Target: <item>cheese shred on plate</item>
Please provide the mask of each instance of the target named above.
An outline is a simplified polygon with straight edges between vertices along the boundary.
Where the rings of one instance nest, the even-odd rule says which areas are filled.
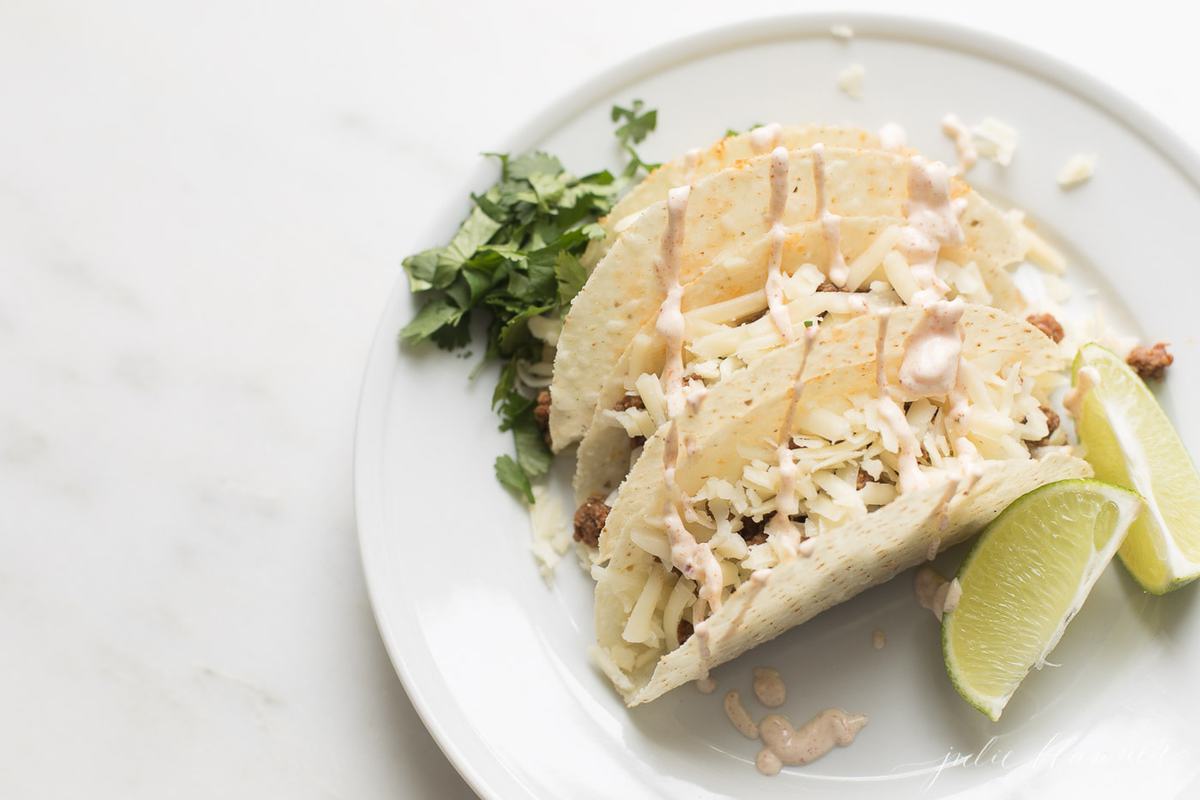
[[[854,63],[847,67],[838,74],[837,81],[838,88],[851,98],[858,100],[863,99],[863,87],[865,76],[865,68],[862,64]]]
[[[1093,175],[1097,158],[1095,154],[1088,154],[1080,153],[1072,156],[1064,165],[1058,174],[1057,181],[1060,187],[1065,188],[1076,186],[1090,179]]]

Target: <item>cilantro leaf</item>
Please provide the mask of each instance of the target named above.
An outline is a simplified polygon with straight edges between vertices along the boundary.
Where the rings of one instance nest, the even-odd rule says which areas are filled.
[[[519,417],[513,425],[513,431],[517,463],[529,477],[538,477],[547,473],[551,463],[552,454],[534,420],[531,412]]]
[[[613,105],[610,116],[613,122],[624,122],[615,132],[618,142],[630,160],[622,174],[628,180],[632,180],[640,170],[652,171],[661,165],[643,161],[633,146],[642,142],[649,133],[655,130],[657,122],[657,111],[652,109],[643,112],[644,104],[640,99],[635,99],[629,108]]]
[[[494,463],[494,470],[497,480],[505,487],[530,505],[534,504],[534,499],[529,479],[523,470],[510,455],[502,455],[497,457]]]
[[[433,248],[405,258],[402,263],[403,268],[409,279],[410,290],[415,293],[424,291],[433,288],[433,282],[443,248]]]
[[[502,370],[492,397],[492,409],[497,412],[509,396],[515,392],[516,374],[516,359],[510,359]]]
[[[497,231],[502,227],[501,223],[491,218],[477,205],[461,226],[446,248],[446,254],[451,261],[459,265],[471,258],[482,245],[486,244]]]
[[[529,333],[529,319],[541,314],[564,314],[588,277],[580,260],[590,241],[607,235],[598,221],[609,213],[620,195],[645,172],[658,166],[642,160],[635,148],[657,127],[657,112],[636,99],[627,107],[613,106],[611,113],[617,143],[627,162],[618,175],[605,169],[579,177],[568,171],[557,157],[538,151],[514,156],[498,153],[484,154],[498,161],[499,177],[487,190],[471,196],[473,207],[447,245],[428,249],[405,258],[402,263],[411,291],[423,299],[417,315],[400,331],[400,343],[411,346],[427,340],[446,350],[461,350],[471,344],[473,320],[481,319],[488,333],[485,361],[501,359],[505,362],[491,402],[504,430],[512,430],[516,457],[502,456],[495,465],[498,480],[531,503],[530,478],[546,474],[552,457],[533,416],[534,390],[519,381],[517,362],[537,362],[545,356],[544,344]]]
[[[568,308],[574,298],[582,288],[587,278],[587,274],[578,257],[567,251],[561,251],[555,259],[555,277],[557,285],[557,297],[558,305],[563,308]]]
[[[616,122],[623,121],[622,125],[616,129],[615,135],[622,144],[632,143],[637,144],[644,140],[647,135],[655,130],[657,122],[657,111],[652,109],[643,111],[644,105],[643,101],[635,98],[629,109],[614,105],[611,110],[611,121]]]
[[[651,163],[643,161],[635,150],[630,146],[626,144],[625,149],[629,159],[628,163],[622,173],[622,177],[631,182],[637,175],[640,171],[651,172],[658,168],[661,165],[657,163]]]
[[[524,396],[517,389],[512,388],[502,397],[500,403],[495,409],[501,418],[500,431],[510,431],[518,422],[523,415],[528,414],[532,415],[534,404],[533,400]]]
[[[564,172],[564,167],[556,157],[539,151],[506,160],[507,168],[504,173],[506,178],[514,180],[528,179],[535,176],[544,175],[556,175]]]
[[[431,334],[430,338],[441,350],[457,350],[470,343],[470,312],[465,312],[456,323],[443,326]]]
[[[497,342],[501,354],[511,354],[517,351],[520,346],[528,343],[532,336],[528,330],[528,322],[530,318],[551,310],[552,305],[545,305],[526,308],[506,322],[500,332]]]
[[[443,298],[437,298],[423,305],[417,315],[400,331],[400,339],[404,342],[411,344],[426,339],[445,326],[456,324],[462,315],[462,310],[456,307]]]

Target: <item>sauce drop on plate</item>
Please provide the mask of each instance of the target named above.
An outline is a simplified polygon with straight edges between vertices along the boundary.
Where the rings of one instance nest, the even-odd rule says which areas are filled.
[[[757,739],[759,735],[759,728],[741,702],[740,693],[736,690],[731,690],[725,694],[723,703],[725,712],[731,723],[741,734],[750,739]]]
[[[914,591],[920,605],[932,612],[940,623],[944,614],[955,609],[961,597],[961,586],[957,579],[947,580],[931,566],[927,564],[919,568],[914,578]]]
[[[760,736],[765,746],[756,759],[756,768],[765,775],[776,775],[784,765],[798,766],[807,764],[825,755],[836,746],[848,747],[869,720],[865,715],[851,714],[837,708],[830,708],[820,712],[797,729],[786,716],[775,714],[768,715],[759,725]]]
[[[755,695],[762,704],[770,708],[780,707],[786,700],[787,691],[786,686],[778,671],[772,668],[764,667],[754,668],[754,679],[753,686]]]

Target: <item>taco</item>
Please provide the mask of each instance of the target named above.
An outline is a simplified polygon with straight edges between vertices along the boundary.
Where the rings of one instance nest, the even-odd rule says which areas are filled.
[[[1023,301],[1001,268],[1021,259],[1027,247],[1017,224],[948,174],[942,165],[891,152],[816,147],[790,152],[780,148],[702,179],[692,187],[683,216],[676,277],[681,286],[689,285],[714,265],[747,264],[744,279],[731,281],[728,289],[705,288],[707,299],[729,299],[781,251],[792,254],[813,249],[817,240],[824,240],[829,256],[817,265],[837,288],[845,289],[851,276],[862,282],[872,275],[851,275],[850,264],[871,249],[869,235],[882,219],[904,220],[906,224],[877,230],[901,235],[895,247],[913,268],[915,255],[907,250],[914,216],[945,219],[948,236],[938,242],[933,257],[961,268],[971,264],[1013,309]],[[573,303],[558,340],[551,390],[550,433],[556,451],[580,439],[591,425],[607,380],[639,331],[652,321],[667,292],[660,251],[668,223],[668,201],[660,201],[645,208],[624,227]]]
[[[665,200],[670,189],[682,185],[689,185],[748,159],[763,155],[781,146],[790,151],[805,149],[819,143],[828,147],[859,149],[879,149],[881,144],[878,136],[858,128],[813,125],[801,126],[782,126],[778,122],[756,127],[746,133],[725,137],[706,148],[694,148],[678,158],[660,165],[619,201],[601,223],[606,235],[592,243],[583,259],[585,266],[593,267],[610,247],[618,231],[628,226],[635,215],[654,203]]]
[[[977,531],[1016,497],[1050,481],[1090,474],[1089,466],[1059,448],[1037,446],[1048,435],[1047,394],[1060,379],[1063,360],[1051,341],[1033,326],[998,310],[954,300],[869,314],[826,330],[814,328],[714,387],[700,407],[676,415],[649,439],[620,492],[600,541],[600,563],[595,566],[597,660],[630,705],[646,702],[872,586],[885,581]]]
[[[785,234],[777,267],[782,277],[781,291],[787,322],[794,330],[819,319],[826,330],[869,311],[910,304],[917,288],[909,265],[893,253],[907,220],[896,217],[855,217],[840,220],[840,255],[847,264],[847,279],[841,288],[829,283],[827,265],[832,263],[829,238],[809,224],[796,227]],[[749,249],[721,257],[683,289],[682,308],[685,320],[683,367],[689,380],[708,389],[786,342],[771,314],[764,287],[771,269],[771,235],[767,235]],[[665,421],[660,377],[666,350],[650,319],[633,338],[602,385],[592,419],[578,449],[575,488],[578,500],[611,493],[625,476],[635,448]],[[947,287],[946,296],[1003,309],[1024,317],[1025,302],[1007,272],[983,261],[962,259],[957,264],[955,252],[940,253],[936,271]]]

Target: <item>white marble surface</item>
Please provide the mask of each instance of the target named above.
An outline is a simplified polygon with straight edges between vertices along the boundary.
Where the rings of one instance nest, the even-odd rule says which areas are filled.
[[[358,564],[351,491],[351,435],[360,368],[400,255],[422,244],[422,229],[476,165],[474,153],[495,147],[534,110],[603,67],[670,38],[743,17],[798,10],[782,0],[747,5],[691,0],[686,12],[630,0],[593,4],[522,2],[398,3],[198,2],[11,0],[0,6],[0,627],[0,796],[16,798],[306,797],[319,798],[469,797],[469,792],[425,732],[392,672],[373,626]],[[1189,78],[1200,70],[1193,25],[1161,2],[1137,3],[1144,14],[1069,11],[1067,4],[914,2],[911,12],[974,24],[1055,52],[1132,95],[1194,143],[1200,143],[1200,117]],[[897,10],[877,1],[853,7]]]

